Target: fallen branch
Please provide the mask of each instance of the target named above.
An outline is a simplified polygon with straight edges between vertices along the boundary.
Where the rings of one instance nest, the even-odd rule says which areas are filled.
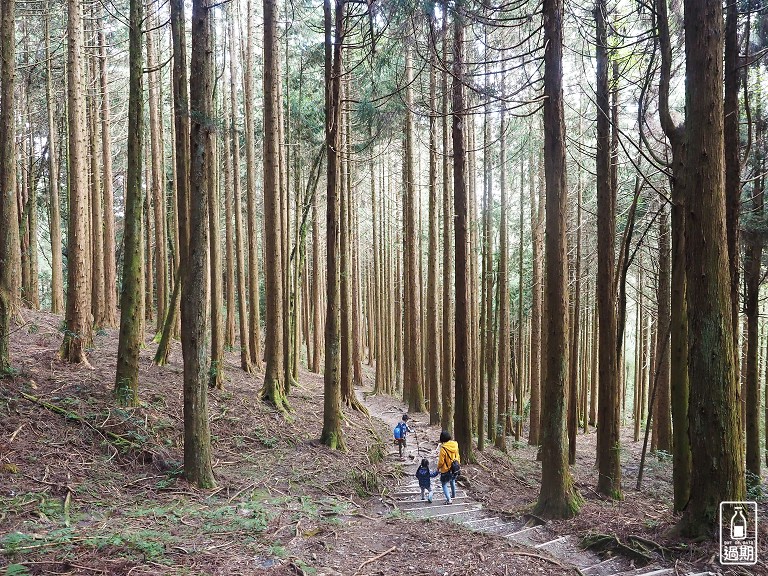
[[[123,446],[127,445],[133,448],[140,449],[143,448],[131,440],[95,425],[85,419],[79,415],[54,404],[45,401],[41,399],[20,391],[21,396],[29,401],[34,403],[54,413],[61,415],[68,419],[76,420],[87,427],[111,440],[115,444]]]
[[[355,576],[360,573],[363,568],[368,565],[380,559],[390,553],[396,550],[396,546],[392,546],[392,547],[380,554],[369,559],[362,563],[355,573]]]

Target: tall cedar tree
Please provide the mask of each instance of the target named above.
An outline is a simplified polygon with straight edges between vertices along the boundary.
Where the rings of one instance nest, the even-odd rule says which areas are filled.
[[[539,163],[539,176],[537,180],[538,191],[536,194],[533,187],[533,178],[531,178],[531,199],[532,257],[532,295],[531,328],[530,374],[530,394],[529,445],[538,445],[539,441],[540,419],[540,409],[542,342],[542,258],[544,211],[544,192],[543,163]],[[532,146],[531,157],[532,164],[534,152]]]
[[[88,364],[86,350],[92,340],[91,293],[90,266],[88,261],[89,243],[88,226],[89,220],[87,151],[85,130],[87,126],[83,82],[83,57],[84,53],[83,10],[82,0],[69,0],[68,31],[68,80],[69,148],[68,162],[69,178],[69,227],[67,247],[67,269],[68,273],[67,292],[66,327],[60,354],[65,361]]]
[[[201,488],[209,488],[215,485],[211,462],[211,443],[207,404],[208,364],[206,344],[207,324],[206,303],[208,295],[208,198],[212,164],[210,156],[211,147],[208,142],[214,130],[212,93],[213,69],[211,39],[212,18],[206,0],[192,0],[192,44],[190,68],[196,72],[190,78],[189,102],[190,106],[190,171],[188,244],[186,258],[182,259],[181,266],[185,276],[182,287],[183,292],[181,301],[182,343],[184,366],[184,473],[187,480]]]
[[[16,197],[16,165],[14,108],[15,60],[15,0],[9,0],[0,6],[0,37],[2,58],[0,62],[0,95],[3,105],[0,109],[0,377],[10,369],[9,343],[10,322],[19,292],[19,277],[20,261],[18,217]]]
[[[715,0],[685,0],[686,106],[686,131],[689,161],[686,190],[691,200],[687,205],[686,234],[686,261],[689,332],[689,379],[691,388],[689,410],[689,432],[691,441],[692,469],[690,499],[680,526],[683,534],[697,536],[710,533],[715,524],[719,502],[723,500],[742,500],[745,495],[743,443],[733,351],[732,325],[725,210],[723,116],[723,29],[722,4]]]
[[[177,227],[177,247],[179,264],[187,257],[189,238],[189,201],[190,125],[188,111],[188,89],[186,56],[187,52],[184,19],[184,9],[183,0],[170,0],[170,15],[173,55],[173,69],[172,73],[175,152],[175,176]],[[181,287],[184,280],[180,265],[177,270],[171,305],[154,361],[157,365],[164,365],[167,361],[170,351],[170,341],[171,331],[176,322],[177,304],[181,295]]]
[[[616,295],[614,289],[615,249],[614,233],[616,222],[616,193],[611,184],[611,164],[607,33],[605,0],[598,0],[594,12],[597,36],[597,90],[596,94],[597,114],[597,142],[596,161],[598,217],[601,223],[601,231],[598,235],[598,274],[596,283],[598,314],[598,442],[598,492],[611,498],[621,499],[620,434],[620,392],[616,340],[617,336]]]
[[[655,426],[656,449],[670,453],[672,449],[672,428],[670,408],[670,362],[669,358],[670,346],[669,334],[670,330],[670,236],[668,207],[664,205],[661,212],[659,224],[659,267],[657,299],[658,311],[658,333],[656,358],[658,359],[658,367],[657,386],[655,412],[653,418]]]
[[[111,117],[107,52],[108,45],[105,30],[103,26],[98,31],[99,57],[99,70],[101,98],[102,165],[103,183],[104,227],[104,252],[105,294],[104,316],[102,326],[113,327],[118,324],[117,308],[115,236],[115,220],[111,133]]]
[[[46,97],[48,132],[48,168],[49,202],[49,219],[51,250],[51,312],[61,314],[64,310],[63,268],[62,255],[62,241],[59,192],[59,181],[57,141],[58,132],[54,116],[54,107],[50,36],[50,25],[51,17],[48,0],[46,0],[45,13]],[[5,119],[1,121],[5,126]],[[0,206],[0,215],[3,207]],[[7,109],[12,111],[12,106]]]
[[[568,385],[568,308],[566,258],[565,218],[567,199],[566,188],[565,133],[562,82],[562,65],[563,31],[562,24],[563,0],[543,0],[543,24],[545,41],[544,70],[544,159],[546,194],[545,283],[544,291],[546,348],[543,360],[542,403],[548,409],[541,415],[542,473],[541,489],[535,512],[543,517],[564,518],[574,516],[580,508],[581,498],[575,490],[568,464],[565,440],[565,396]]]
[[[141,324],[142,246],[143,242],[142,227],[142,207],[143,199],[142,176],[142,146],[144,134],[143,75],[142,40],[143,0],[130,0],[129,52],[129,103],[127,156],[128,160],[125,199],[123,272],[120,305],[120,325],[115,386],[115,392],[118,403],[130,406],[138,406],[138,389],[139,355],[141,344]]]
[[[450,165],[449,114],[448,65],[443,65],[441,89],[443,95],[442,110],[442,164],[443,184],[442,188],[443,206],[443,270],[442,329],[441,380],[442,402],[441,427],[445,430],[452,431],[454,422],[454,402],[452,393],[454,369],[454,353],[453,314],[454,305],[451,287],[453,283],[452,272],[452,231],[454,215],[450,184]],[[442,7],[443,18],[442,25],[442,58],[444,63],[448,62],[449,45],[448,32],[448,0],[443,0]]]
[[[253,106],[245,106],[246,184],[247,200],[248,294],[250,315],[249,334],[250,341],[248,349],[251,356],[250,363],[256,371],[261,371],[263,367],[260,325],[261,321],[259,279],[257,210],[256,203],[256,175],[255,126]],[[254,36],[255,32],[254,15],[255,11],[250,0],[246,3],[247,14],[247,30],[243,79],[243,89],[245,102],[254,102],[253,78],[255,45]],[[239,154],[233,154],[233,168],[236,178],[239,173]],[[235,149],[239,149],[239,142],[235,138],[233,145]],[[236,108],[232,103],[233,123]],[[267,41],[267,32],[265,27],[264,41]],[[273,42],[275,51],[277,50],[277,43]],[[229,64],[234,65],[232,57]],[[279,58],[275,52],[274,59]],[[233,139],[237,135],[233,132]]]
[[[420,204],[418,190],[415,180],[414,161],[414,144],[412,104],[413,98],[412,80],[413,75],[411,51],[410,47],[406,47],[405,128],[404,159],[405,165],[404,200],[405,222],[405,240],[404,253],[406,275],[404,279],[406,313],[409,318],[405,326],[407,333],[405,339],[404,355],[405,365],[405,399],[411,412],[423,412],[425,408],[423,381],[423,369],[421,317],[422,313],[421,294],[421,267],[419,223],[417,213]]]
[[[456,291],[455,332],[456,337],[455,382],[455,438],[461,448],[463,462],[473,462],[471,415],[472,406],[471,397],[470,316],[471,312],[469,261],[470,256],[469,245],[469,202],[466,175],[466,152],[464,138],[465,109],[463,84],[464,18],[462,1],[457,0],[454,9],[454,54],[452,72],[452,132],[455,211]]]
[[[427,303],[425,363],[424,370],[429,401],[430,424],[435,425],[439,424],[441,411],[440,394],[440,334],[438,326],[438,235],[437,156],[437,132],[436,103],[437,65],[434,4],[428,15],[430,26],[430,66],[429,89],[430,94],[429,141],[429,182],[427,288],[426,297]],[[377,248],[374,248],[374,274],[376,286],[378,284]],[[376,232],[374,225],[374,247],[377,247]],[[377,356],[377,376],[379,362]]]
[[[500,221],[498,275],[498,329],[499,333],[498,344],[498,404],[496,418],[496,429],[491,431],[490,436],[495,442],[495,446],[501,450],[507,451],[505,422],[508,405],[511,361],[510,322],[510,302],[508,294],[509,256],[507,230],[507,219],[506,144],[504,136],[506,128],[505,108],[501,107],[499,132],[500,150],[499,160],[500,168]],[[489,398],[492,396],[489,382]],[[489,293],[487,297],[491,298],[489,285],[488,289]],[[492,420],[489,413],[489,422]]]
[[[746,370],[744,383],[746,402],[746,457],[747,481],[750,489],[759,489],[761,469],[760,444],[760,418],[761,396],[759,370],[759,295],[761,275],[762,238],[754,223],[759,223],[763,222],[764,214],[764,142],[765,124],[762,118],[762,107],[759,102],[754,113],[758,120],[755,138],[754,173],[761,175],[752,183],[751,206],[751,218],[755,222],[745,230],[744,284],[746,289],[744,306],[747,323],[747,347]]]
[[[685,270],[686,254],[685,226],[686,176],[686,144],[684,124],[676,122],[671,115],[669,100],[672,66],[672,47],[670,38],[666,0],[656,0],[656,8],[661,64],[659,84],[659,115],[660,123],[670,144],[672,160],[672,207],[671,211],[672,251],[670,334],[670,387],[673,428],[673,469],[674,509],[681,512],[689,501],[691,481],[691,453],[688,426],[689,383],[688,376],[688,325],[686,295],[686,274]]]
[[[264,135],[264,201],[265,233],[266,326],[265,343],[266,369],[261,396],[281,410],[286,409],[284,351],[284,329],[282,250],[283,235],[282,230],[283,219],[281,215],[278,147],[279,130],[277,85],[279,81],[277,66],[279,56],[276,36],[277,30],[277,9],[275,0],[264,0]]]
[[[340,352],[340,309],[339,260],[340,241],[339,162],[338,152],[340,141],[342,48],[343,42],[344,0],[335,0],[333,14],[333,30],[331,26],[332,13],[330,0],[324,0],[325,58],[325,75],[326,87],[325,100],[326,118],[325,127],[327,158],[327,212],[326,221],[327,281],[325,341],[324,394],[324,412],[321,442],[334,449],[344,449],[341,425]]]

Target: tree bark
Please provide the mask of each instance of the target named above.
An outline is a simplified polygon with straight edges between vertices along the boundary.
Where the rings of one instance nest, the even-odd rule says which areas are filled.
[[[246,151],[248,252],[248,291],[250,314],[249,329],[251,364],[257,372],[263,369],[262,355],[261,326],[258,249],[259,244],[256,208],[256,168],[255,145],[255,122],[253,116],[253,106],[245,106],[245,137]],[[247,30],[245,68],[243,74],[244,97],[246,102],[254,102],[253,76],[254,62],[254,11],[251,5],[251,0],[247,1]],[[239,174],[239,154],[233,157],[235,175]],[[277,43],[273,47],[277,52]],[[237,141],[235,147],[240,148]],[[277,58],[276,52],[273,58]],[[233,116],[235,109],[233,104]]]
[[[432,37],[430,43],[430,72],[429,87],[430,91],[429,144],[429,186],[428,231],[427,290],[426,348],[424,372],[428,391],[430,420],[430,424],[435,425],[440,423],[442,408],[440,400],[441,367],[440,338],[438,315],[438,301],[439,297],[438,280],[438,206],[437,172],[436,83],[436,48],[434,34],[434,13],[430,16],[430,29]]]
[[[656,403],[654,420],[657,426],[656,443],[657,450],[662,450],[668,453],[672,452],[672,428],[670,406],[670,367],[669,356],[670,344],[668,335],[670,331],[670,272],[670,241],[669,214],[667,206],[662,206],[659,227],[659,268],[657,300],[658,310],[657,349],[656,356],[659,360],[658,367],[658,375],[654,377],[657,382]]]
[[[261,353],[255,359],[252,345],[259,343],[259,327],[254,325],[254,315],[258,320],[258,275],[256,275],[255,286],[251,283],[254,279],[254,271],[257,267],[257,242],[255,220],[255,193],[250,188],[250,179],[248,184],[247,193],[248,226],[247,235],[243,223],[243,216],[240,171],[240,136],[237,129],[237,69],[234,56],[235,37],[234,16],[230,11],[228,25],[230,61],[230,110],[231,114],[229,134],[231,138],[232,192],[234,199],[235,239],[235,252],[237,263],[238,309],[240,340],[240,350],[241,368],[249,374],[254,368],[261,369]],[[248,135],[250,107],[246,106],[245,132],[246,150],[253,145],[252,138]],[[254,169],[250,164],[248,151],[246,155],[248,164],[247,168],[249,180]],[[249,266],[246,270],[245,255],[245,243],[248,243]],[[244,83],[249,82],[249,69],[244,71]],[[250,298],[250,316],[248,308],[248,297],[255,295],[256,303]],[[250,36],[250,7],[249,9],[249,32]],[[246,83],[246,89],[251,90],[250,85]]]
[[[18,209],[16,199],[16,140],[14,114],[15,86],[15,0],[11,0],[3,3],[0,9],[0,50],[3,56],[0,62],[0,98],[3,104],[0,110],[0,232],[0,303],[0,374],[4,374],[11,369],[9,348],[10,324],[19,295],[20,281],[20,261],[18,215]]]
[[[413,74],[410,49],[406,48],[405,128],[404,133],[405,140],[404,155],[405,170],[404,197],[405,230],[404,259],[405,313],[411,317],[405,324],[404,369],[405,382],[407,393],[405,399],[411,412],[423,412],[425,408],[423,388],[423,379],[421,319],[422,310],[420,280],[421,273],[420,236],[418,229],[417,211],[419,203],[418,189],[415,182],[414,165],[414,145],[412,107],[413,102],[412,87]]]
[[[764,165],[763,152],[765,127],[762,118],[758,118],[755,140],[758,144],[755,154],[755,166],[754,173],[759,175],[752,185],[750,223],[745,228],[745,256],[744,260],[745,290],[744,307],[747,325],[745,389],[746,393],[746,454],[747,486],[752,490],[760,490],[761,479],[760,430],[760,419],[761,395],[759,363],[760,340],[759,335],[759,295],[761,275],[761,264],[763,248],[761,235],[759,229],[754,229],[757,223],[763,222],[764,198]],[[761,116],[761,107],[756,116]]]
[[[621,499],[620,432],[620,388],[619,384],[616,340],[617,336],[616,299],[614,288],[615,260],[614,237],[616,225],[616,191],[611,184],[611,153],[609,107],[607,26],[605,18],[607,9],[605,0],[598,0],[594,13],[597,31],[597,152],[596,156],[598,219],[601,223],[598,238],[598,268],[596,297],[598,309],[598,410],[597,418],[598,450],[598,492],[611,498]]]
[[[278,71],[277,62],[279,58],[276,34],[277,28],[277,9],[275,0],[264,0],[264,162],[264,219],[271,224],[265,228],[265,288],[266,296],[265,353],[266,367],[261,397],[272,404],[279,410],[287,410],[287,400],[285,396],[284,332],[283,328],[284,314],[282,245],[283,241],[283,219],[281,213],[279,159],[279,128]]]
[[[340,234],[339,175],[339,164],[338,153],[340,141],[342,56],[344,12],[344,0],[335,0],[332,15],[331,0],[324,0],[325,52],[325,102],[326,114],[325,131],[327,154],[326,196],[327,200],[326,221],[326,237],[327,257],[326,261],[327,293],[325,336],[324,398],[323,428],[320,441],[332,449],[344,449],[341,425],[340,351],[339,308],[340,304],[339,267]],[[330,23],[333,16],[333,29]]]
[[[46,2],[45,13],[46,93],[46,100],[48,124],[48,167],[49,201],[49,217],[51,248],[51,312],[58,314],[64,312],[64,299],[63,276],[61,223],[60,214],[59,181],[56,125],[54,117],[54,101],[53,97],[50,37],[50,5]],[[7,108],[12,111],[12,105]],[[2,99],[6,101],[4,93]]]
[[[545,45],[544,66],[544,160],[546,191],[545,285],[544,293],[546,312],[544,327],[546,335],[546,360],[542,362],[544,368],[542,398],[542,405],[547,406],[547,413],[542,415],[541,425],[542,455],[542,484],[535,513],[550,518],[572,517],[580,509],[581,499],[574,487],[567,461],[565,442],[565,394],[568,387],[568,310],[565,227],[566,195],[565,133],[562,86],[563,0],[543,0],[543,21]]]
[[[728,252],[725,208],[723,119],[722,8],[720,2],[685,0],[685,13],[687,153],[691,161],[687,171],[686,188],[692,199],[686,206],[686,262],[689,333],[689,378],[691,389],[689,409],[689,424],[692,459],[691,496],[680,526],[682,534],[694,536],[709,534],[714,527],[719,502],[723,500],[742,500],[745,495],[743,448],[733,347]]]
[[[89,217],[86,133],[86,115],[83,85],[83,8],[81,0],[68,0],[69,13],[68,20],[68,79],[69,145],[68,163],[69,187],[68,273],[67,292],[66,329],[60,352],[61,358],[69,362],[88,364],[86,350],[92,342],[91,285],[90,267],[88,261],[88,227]]]
[[[190,114],[190,154],[189,239],[187,258],[182,260],[182,269],[185,275],[181,305],[182,323],[182,345],[184,361],[184,473],[187,481],[201,488],[211,488],[215,486],[211,460],[211,443],[207,404],[208,362],[206,346],[207,318],[206,312],[208,268],[208,207],[209,181],[211,177],[210,140],[213,136],[213,109],[212,96],[213,70],[211,38],[212,12],[207,6],[206,0],[192,0],[192,44],[190,68],[196,72],[190,78],[189,96]]]
[[[129,54],[129,94],[127,160],[127,177],[125,191],[125,209],[123,243],[123,267],[120,303],[120,324],[115,385],[115,393],[118,403],[130,406],[138,406],[138,381],[142,318],[142,272],[143,255],[142,212],[143,197],[142,178],[142,149],[144,129],[143,67],[141,23],[144,17],[144,0],[130,0]],[[172,11],[178,7],[174,2]]]
[[[106,327],[113,327],[118,324],[117,303],[115,238],[115,219],[111,135],[111,115],[107,57],[107,41],[104,27],[100,26],[98,34],[100,72],[101,106],[102,177],[104,216],[103,242],[104,262],[104,288],[105,296],[104,313],[101,324]]]
[[[532,253],[532,285],[531,338],[531,368],[529,434],[529,445],[539,445],[541,376],[542,356],[542,329],[543,313],[542,290],[542,263],[543,231],[545,211],[545,189],[543,173],[543,162],[540,162],[537,193],[531,187]],[[530,156],[533,163],[533,149]]]
[[[454,424],[454,400],[452,395],[454,379],[454,348],[453,319],[454,305],[451,287],[453,283],[452,242],[454,211],[451,193],[449,164],[450,148],[448,123],[449,119],[448,64],[448,0],[443,0],[443,20],[442,25],[443,47],[443,59],[442,92],[443,96],[442,111],[442,119],[443,181],[442,185],[443,207],[443,267],[442,332],[441,377],[442,405],[441,426],[443,430],[452,431]]]
[[[454,48],[452,68],[452,105],[451,110],[452,128],[454,193],[455,204],[456,300],[455,327],[456,349],[455,399],[456,409],[454,422],[455,428],[455,438],[461,447],[462,455],[462,462],[472,462],[474,458],[472,447],[471,412],[471,379],[472,375],[470,330],[471,310],[469,262],[470,256],[469,203],[466,174],[466,151],[464,137],[465,109],[463,83],[464,69],[463,57],[464,43],[463,3],[459,0],[455,3],[454,14]]]

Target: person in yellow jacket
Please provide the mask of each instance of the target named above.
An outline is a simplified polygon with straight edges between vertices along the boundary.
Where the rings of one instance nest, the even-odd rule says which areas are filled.
[[[446,499],[446,504],[451,504],[456,492],[456,487],[455,476],[452,471],[452,464],[454,460],[460,463],[460,457],[458,444],[447,431],[442,431],[440,437],[439,441],[441,445],[439,449],[438,471],[440,472],[440,478],[442,489]],[[450,497],[448,489],[450,484]]]

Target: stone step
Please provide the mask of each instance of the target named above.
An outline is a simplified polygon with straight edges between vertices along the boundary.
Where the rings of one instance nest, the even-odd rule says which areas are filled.
[[[535,543],[534,548],[546,548],[548,547],[564,541],[567,539],[567,536],[561,536],[556,538],[555,538],[542,543],[536,544]]]
[[[626,559],[621,556],[614,556],[598,563],[582,568],[581,570],[584,576],[606,576],[614,574],[617,569],[622,569],[622,565],[627,563]]]
[[[645,566],[647,567],[638,568],[620,572],[614,572],[612,576],[666,576],[675,574],[675,570],[672,568],[662,568],[658,566]]]
[[[426,500],[417,499],[397,502],[398,507],[404,510],[411,510],[426,507],[432,507],[438,505],[445,505],[445,500],[443,495],[433,494],[433,501],[431,504]],[[461,496],[457,495],[453,500],[454,505],[472,503],[467,496]]]
[[[413,516],[417,516],[423,518],[427,518],[436,517],[444,514],[451,515],[463,512],[481,510],[482,506],[474,502],[464,503],[447,504],[435,502],[432,504],[418,502],[424,505],[409,509],[404,511]]]
[[[402,491],[394,492],[389,495],[399,501],[420,500],[421,492],[418,488],[414,490]],[[444,500],[444,496],[441,487],[433,488],[433,498],[437,499],[438,496]],[[460,489],[456,489],[456,497],[468,497],[467,491]]]
[[[542,526],[536,526],[528,529],[521,529],[506,536],[509,539],[526,546],[535,547],[536,545],[545,543],[551,541],[553,538],[553,534],[549,529]]]
[[[419,509],[408,511],[408,514],[414,517],[425,519],[448,519],[460,524],[467,520],[472,520],[482,517],[482,508],[478,505],[466,504],[468,505],[447,505],[435,507]]]

